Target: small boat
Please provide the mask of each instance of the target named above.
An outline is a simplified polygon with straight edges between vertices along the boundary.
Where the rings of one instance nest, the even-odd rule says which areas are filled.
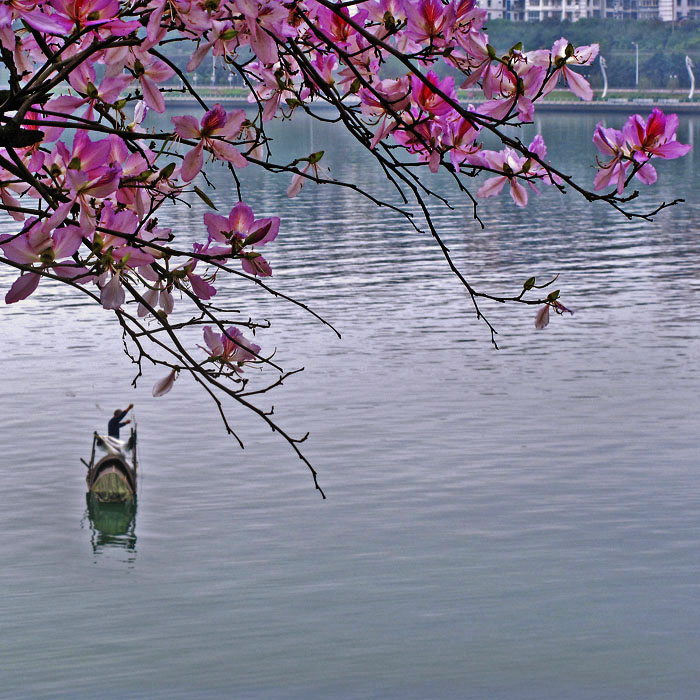
[[[88,491],[96,497],[101,503],[112,503],[123,502],[133,499],[136,493],[137,477],[136,432],[133,428],[129,440],[123,441],[115,438],[94,433],[90,464],[81,459],[88,469],[86,479]],[[97,450],[107,453],[95,462]]]

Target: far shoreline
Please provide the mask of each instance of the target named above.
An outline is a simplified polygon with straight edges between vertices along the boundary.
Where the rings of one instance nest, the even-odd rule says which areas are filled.
[[[604,100],[597,96],[590,102],[577,99],[547,99],[536,102],[536,110],[540,112],[576,112],[581,113],[628,112],[638,110],[650,110],[654,107],[680,114],[700,114],[700,100],[690,101],[686,98],[654,95],[641,96],[633,91],[629,91],[635,96],[622,96],[608,98]],[[244,94],[231,94],[230,90],[215,90],[211,88],[205,88],[199,92],[202,99],[212,104],[218,103],[224,106],[242,108],[253,107],[255,103],[249,102]],[[166,105],[172,106],[198,105],[197,99],[189,95],[168,93],[164,95]],[[465,102],[469,102],[469,93],[460,90],[459,98]],[[319,103],[314,107],[325,108],[327,103]],[[477,107],[484,100],[472,102]],[[623,91],[614,91],[617,95]]]

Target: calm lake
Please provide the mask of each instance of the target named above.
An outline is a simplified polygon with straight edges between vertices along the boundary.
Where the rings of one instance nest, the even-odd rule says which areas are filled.
[[[169,698],[258,699],[356,698],[505,700],[694,698],[700,695],[700,452],[698,441],[700,330],[700,155],[658,164],[660,182],[642,193],[639,209],[681,196],[688,202],[660,214],[655,222],[628,222],[608,207],[547,191],[519,211],[506,194],[482,206],[483,232],[446,178],[423,176],[452,200],[454,212],[435,206],[435,217],[458,264],[473,283],[496,292],[517,292],[526,278],[559,275],[562,302],[577,312],[535,332],[533,308],[483,308],[499,332],[499,352],[430,238],[351,191],[307,184],[297,200],[284,199],[288,176],[270,179],[251,167],[242,172],[245,199],[259,215],[282,215],[281,235],[266,250],[276,287],[310,305],[342,331],[342,341],[299,307],[273,300],[238,281],[221,290],[221,297],[272,323],[256,340],[288,368],[307,368],[262,402],[292,434],[311,433],[305,447],[329,499],[322,502],[304,465],[256,418],[231,406],[231,419],[247,445],[244,451],[226,434],[212,402],[183,377],[163,399],[152,399],[151,386],[163,373],[148,367],[137,388],[111,314],[44,282],[29,301],[0,309],[2,361],[0,419],[4,435],[0,474],[0,697],[11,699]],[[109,523],[86,507],[84,475],[94,429],[104,430],[114,408],[136,405],[142,472],[136,512]],[[334,174],[392,198],[391,188],[358,148],[329,129],[302,119],[286,130],[275,127],[275,154],[282,163],[324,148]],[[545,115],[524,134],[543,133],[553,159],[590,185],[594,174],[593,128],[599,119],[620,128],[622,115]],[[200,232],[204,203],[195,199],[161,219],[188,237]],[[226,214],[237,198],[223,171],[216,171],[214,202]],[[681,117],[679,141],[700,140],[700,118]],[[2,295],[14,275],[1,271]]]

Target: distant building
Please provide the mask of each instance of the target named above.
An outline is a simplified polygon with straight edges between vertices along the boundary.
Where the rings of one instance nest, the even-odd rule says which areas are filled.
[[[700,0],[478,0],[479,6],[487,10],[488,19],[503,19],[513,21],[542,21],[546,19],[554,19],[574,21],[585,18],[604,18],[638,20],[658,20],[670,22],[685,19],[700,19]]]

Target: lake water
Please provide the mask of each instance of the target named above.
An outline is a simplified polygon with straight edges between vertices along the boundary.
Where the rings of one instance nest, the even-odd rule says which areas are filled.
[[[220,294],[274,324],[257,337],[287,367],[307,367],[271,397],[279,423],[295,434],[312,433],[305,446],[329,499],[322,502],[304,465],[258,419],[231,407],[232,420],[247,444],[243,451],[226,435],[212,403],[183,377],[162,400],[150,397],[151,384],[163,373],[149,369],[136,390],[110,314],[44,283],[29,301],[0,309],[2,362],[0,417],[4,435],[0,475],[0,697],[9,699],[168,698],[483,698],[494,699],[691,698],[700,696],[700,488],[698,436],[700,333],[699,156],[660,164],[660,183],[643,191],[646,206],[681,195],[689,200],[649,222],[629,223],[603,205],[586,206],[578,196],[547,192],[519,211],[506,195],[483,206],[484,232],[472,221],[470,205],[454,195],[455,212],[436,208],[436,218],[458,264],[474,283],[495,291],[516,291],[527,277],[559,274],[563,302],[577,312],[535,332],[533,308],[483,308],[500,332],[498,352],[429,238],[351,192],[308,184],[296,200],[282,199],[288,180],[244,171],[245,198],[259,215],[282,212],[281,234],[268,250],[277,288],[310,304],[342,332],[342,341],[300,309],[233,283]],[[86,507],[84,475],[93,429],[103,429],[113,409],[136,403],[142,473],[137,511],[111,527]],[[384,180],[348,141],[301,120],[276,147],[281,162],[324,148],[335,175],[392,196]],[[542,130],[553,160],[570,160],[570,172],[591,183],[595,117],[548,114],[526,133]],[[171,212],[169,223],[185,234],[197,230],[205,205],[193,200],[193,209]],[[226,213],[236,198],[222,175],[213,199]],[[700,119],[682,118],[679,139],[685,142],[700,134]],[[3,271],[0,286],[5,290],[12,276]],[[448,180],[430,179],[446,193]]]

